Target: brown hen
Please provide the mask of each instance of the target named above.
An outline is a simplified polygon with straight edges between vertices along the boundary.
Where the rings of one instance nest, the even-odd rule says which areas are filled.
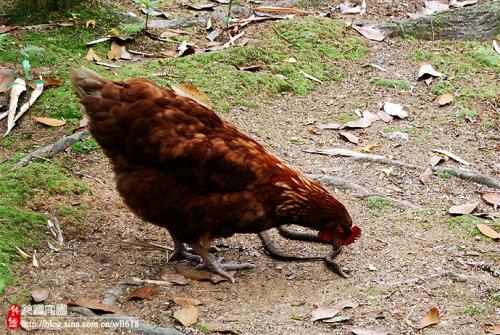
[[[351,218],[345,207],[317,182],[311,180],[265,150],[261,145],[216,115],[214,111],[195,101],[158,86],[149,80],[138,78],[121,81],[108,81],[90,69],[80,68],[71,71],[71,80],[78,96],[88,115],[90,132],[112,162],[116,176],[117,189],[130,209],[143,219],[168,230],[175,244],[175,255],[190,258],[200,258],[187,252],[186,243],[203,259],[204,266],[234,282],[227,270],[245,268],[250,264],[220,264],[206,249],[214,238],[231,236],[236,233],[256,233],[286,224],[296,224],[316,230],[320,238],[337,246],[350,244],[361,235],[361,230],[352,224]]]

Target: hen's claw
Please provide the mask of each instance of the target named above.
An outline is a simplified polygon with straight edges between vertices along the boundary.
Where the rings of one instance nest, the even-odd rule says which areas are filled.
[[[198,255],[189,252],[186,247],[184,243],[181,242],[174,238],[174,246],[175,244],[174,250],[168,259],[167,263],[168,262],[175,260],[184,259],[198,263],[198,264],[203,262],[202,258]]]
[[[249,263],[221,263],[203,247],[198,243],[189,244],[195,252],[200,255],[203,260],[203,264],[201,264],[196,268],[205,268],[227,279],[232,283],[236,282],[235,281],[232,275],[226,272],[232,270],[238,270],[251,268],[255,267]]]

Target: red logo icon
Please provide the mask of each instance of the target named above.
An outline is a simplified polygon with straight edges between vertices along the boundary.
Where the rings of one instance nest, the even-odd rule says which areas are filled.
[[[6,322],[7,327],[10,329],[15,329],[20,327],[21,314],[21,310],[20,305],[16,304],[12,304],[8,311]]]

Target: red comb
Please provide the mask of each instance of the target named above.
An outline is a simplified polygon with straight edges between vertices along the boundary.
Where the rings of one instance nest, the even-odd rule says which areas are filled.
[[[354,226],[352,227],[351,228],[351,234],[343,243],[343,245],[348,245],[352,243],[356,240],[361,236],[361,230],[358,226]]]

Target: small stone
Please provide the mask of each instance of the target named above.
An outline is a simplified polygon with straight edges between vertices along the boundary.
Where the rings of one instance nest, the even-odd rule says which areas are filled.
[[[391,132],[387,134],[387,137],[392,140],[405,140],[405,141],[409,139],[409,137],[407,133],[401,132]]]

